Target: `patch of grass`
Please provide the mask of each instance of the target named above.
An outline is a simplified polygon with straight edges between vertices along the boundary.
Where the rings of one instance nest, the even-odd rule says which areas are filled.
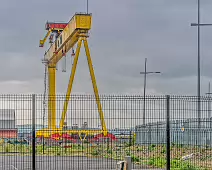
[[[6,153],[10,152],[10,149],[8,145],[5,146],[5,151]]]
[[[166,153],[166,149],[164,147],[161,152],[162,154]]]
[[[166,164],[166,160],[162,158],[150,158],[147,163],[148,165],[159,168],[164,168]]]
[[[188,162],[175,159],[174,159],[172,160],[171,161],[171,169],[176,170],[200,170],[200,168],[199,167],[195,167],[195,166]],[[166,160],[165,158],[161,158],[157,157],[159,158],[150,158],[148,162],[147,160],[147,165],[154,166],[152,167],[159,168],[165,168],[166,166]]]
[[[131,155],[132,162],[140,162],[140,158],[134,155]]]
[[[44,153],[46,149],[45,145],[43,148],[43,145],[38,145],[36,148],[36,153],[43,154],[43,149],[44,151]]]
[[[108,149],[107,152],[108,154],[112,154],[112,149]]]
[[[150,144],[152,145],[148,146],[148,150],[150,151],[154,151],[156,147],[156,145],[154,144]]]
[[[129,156],[130,156],[130,151],[126,151],[126,155]]]
[[[99,154],[99,151],[96,149],[92,151],[91,154],[91,155],[96,156],[100,155]]]
[[[144,148],[142,147],[138,147],[137,149],[138,153],[140,151],[144,151]]]

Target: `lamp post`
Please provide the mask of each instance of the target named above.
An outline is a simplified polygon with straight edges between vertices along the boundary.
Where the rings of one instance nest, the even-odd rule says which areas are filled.
[[[145,98],[146,94],[146,78],[147,74],[159,74],[162,72],[147,72],[147,58],[145,58],[145,65],[144,72],[140,72],[140,74],[144,74],[144,93],[143,108],[143,125],[145,125],[145,104],[146,96]]]
[[[198,74],[197,87],[198,103],[198,116],[197,114],[198,118],[198,128],[200,128],[200,124],[201,112],[201,104],[200,97],[201,93],[200,89],[201,91],[201,87],[200,82],[201,84],[200,75],[200,26],[212,26],[212,24],[204,23],[200,23],[200,0],[198,0],[198,23],[191,23],[191,26],[197,26],[198,28],[197,39],[198,37]]]

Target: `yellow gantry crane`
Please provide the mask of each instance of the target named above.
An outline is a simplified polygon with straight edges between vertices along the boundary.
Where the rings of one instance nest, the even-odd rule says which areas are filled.
[[[73,134],[79,134],[79,137],[81,134],[88,135],[103,134],[104,136],[108,136],[108,132],[104,118],[104,113],[103,113],[98,91],[97,85],[94,72],[94,69],[92,65],[92,61],[88,44],[88,33],[91,28],[92,20],[92,15],[90,14],[76,13],[66,25],[59,35],[56,38],[44,56],[44,60],[46,60],[48,67],[48,82],[49,86],[48,93],[48,128],[37,131],[36,136],[50,137],[53,134],[62,134],[64,131],[64,124],[67,112],[68,105],[70,98],[70,96],[74,79],[79,56],[82,43],[84,43],[85,51],[87,58],[91,79],[98,109],[102,130],[65,130],[66,133]],[[62,113],[62,116],[60,120],[59,129],[56,125],[56,118],[57,120],[56,113],[56,65],[66,54],[70,49],[72,49],[75,44],[77,44],[77,46],[70,77],[65,100]],[[41,41],[42,47],[44,42],[45,41]],[[46,34],[49,35],[49,33]]]

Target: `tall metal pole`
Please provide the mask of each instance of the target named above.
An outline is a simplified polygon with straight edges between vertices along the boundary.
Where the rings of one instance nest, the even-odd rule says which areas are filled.
[[[147,74],[146,70],[147,58],[145,58],[145,63],[144,76],[144,94],[143,107],[143,125],[145,125],[145,102],[146,88],[146,74]]]
[[[197,114],[198,118],[198,129],[202,128],[201,127],[201,105],[200,94],[201,96],[200,88],[201,90],[200,84],[201,80],[200,79],[200,26],[212,26],[212,24],[210,23],[200,23],[200,0],[198,0],[198,23],[191,23],[191,26],[197,26],[198,28],[198,85],[197,89],[198,95],[198,116]],[[199,138],[200,138],[198,135],[198,143],[200,140]],[[208,114],[210,114],[209,112]]]
[[[140,72],[140,74],[144,74],[144,90],[143,88],[144,92],[143,90],[144,95],[143,106],[143,125],[145,125],[145,112],[146,108],[145,110],[146,96],[146,78],[147,74],[158,74],[162,72],[147,72],[147,58],[145,58],[145,65],[144,72]]]
[[[198,90],[197,88],[198,96],[198,128],[200,128],[200,123],[201,113],[201,109],[200,96],[200,92],[201,94],[200,89],[201,89],[200,84],[200,80],[201,82],[200,77],[200,24],[199,26],[200,22],[200,0],[198,0],[198,88],[197,86]]]
[[[87,15],[88,13],[88,0],[87,1],[87,6],[86,4],[87,8]]]

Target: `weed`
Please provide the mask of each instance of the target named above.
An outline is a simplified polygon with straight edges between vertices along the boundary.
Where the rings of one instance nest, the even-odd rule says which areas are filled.
[[[91,153],[91,155],[95,156],[99,155],[99,151],[97,150],[93,150]]]
[[[131,155],[132,162],[140,162],[140,158],[134,155]]]
[[[130,156],[130,152],[128,150],[126,153],[127,156]]]
[[[200,168],[196,167],[188,162],[181,161],[176,159],[173,159],[171,162],[171,169],[176,170],[200,170],[198,169]],[[153,166],[157,168],[165,168],[166,166],[166,159],[164,158],[157,157],[159,158],[152,158],[146,163],[149,165]]]
[[[149,165],[159,168],[164,168],[166,164],[166,160],[162,158],[150,158],[150,160],[148,162]]]
[[[148,145],[148,150],[151,151],[155,150],[156,146],[157,145],[153,144],[149,146]]]
[[[112,149],[108,149],[107,152],[108,154],[112,154]]]
[[[166,149],[164,147],[161,152],[162,154],[166,153]]]

